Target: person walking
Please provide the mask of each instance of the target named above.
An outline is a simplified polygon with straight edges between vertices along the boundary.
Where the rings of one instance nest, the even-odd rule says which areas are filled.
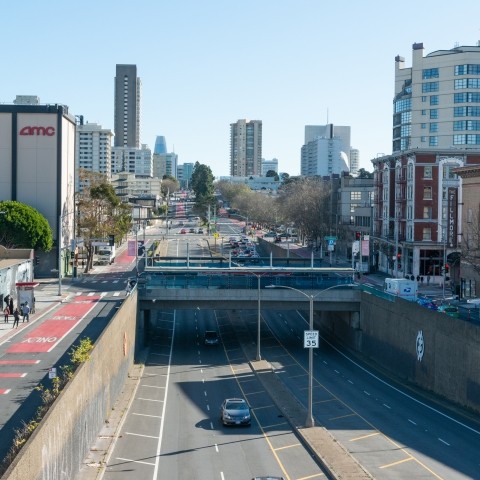
[[[28,302],[23,303],[22,312],[23,317],[22,324],[26,320],[28,324],[29,320],[30,308]]]
[[[10,314],[13,314],[14,310],[14,304],[13,299],[14,298],[10,297],[9,302],[9,308]]]
[[[14,320],[12,328],[18,328],[19,325],[20,313],[17,307],[13,312]]]
[[[4,323],[9,323],[9,317],[10,311],[8,306],[7,304],[4,310]]]

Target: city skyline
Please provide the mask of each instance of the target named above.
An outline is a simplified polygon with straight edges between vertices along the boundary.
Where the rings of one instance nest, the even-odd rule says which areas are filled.
[[[261,120],[263,125],[262,157],[266,159],[278,158],[279,170],[295,175],[300,173],[300,162],[305,126],[331,124],[351,126],[351,147],[359,150],[361,167],[373,171],[370,159],[392,152],[392,119],[394,88],[395,56],[403,56],[407,67],[412,66],[412,45],[419,41],[425,45],[425,54],[458,46],[477,45],[480,33],[476,18],[477,2],[466,0],[460,2],[446,15],[436,2],[428,0],[420,4],[407,0],[400,11],[385,6],[384,2],[373,0],[346,6],[340,3],[326,5],[313,0],[290,2],[256,2],[248,0],[240,5],[211,0],[200,4],[194,1],[164,2],[145,1],[139,6],[126,1],[68,4],[55,0],[42,4],[28,0],[21,7],[14,3],[2,6],[4,18],[22,17],[21,29],[9,21],[2,30],[5,75],[0,92],[0,104],[11,104],[17,95],[38,95],[42,104],[66,104],[72,114],[84,116],[85,121],[114,130],[114,80],[116,64],[135,64],[142,83],[140,142],[153,150],[157,135],[165,136],[170,150],[177,152],[179,164],[199,162],[210,166],[216,177],[228,175],[230,167],[230,124],[240,119]],[[49,28],[53,25],[62,25],[64,29]]]

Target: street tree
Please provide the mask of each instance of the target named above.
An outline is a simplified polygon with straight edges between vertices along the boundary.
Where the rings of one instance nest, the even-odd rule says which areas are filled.
[[[131,208],[120,200],[111,184],[107,182],[106,176],[95,172],[82,171],[81,175],[85,179],[81,182],[85,187],[77,196],[77,204],[78,208],[77,219],[77,227],[79,235],[83,238],[85,247],[87,251],[87,260],[85,268],[85,272],[92,268],[94,248],[92,242],[97,241],[104,241],[108,240],[109,236],[113,235],[117,241],[125,237],[132,227],[132,213]]]
[[[201,164],[197,161],[195,164],[190,183],[191,188],[195,194],[195,201],[194,210],[203,215],[209,207],[213,207],[216,203],[214,192],[214,176],[209,166]]]
[[[0,206],[0,243],[7,248],[24,248],[37,250],[50,251],[53,247],[53,235],[52,230],[46,218],[34,208],[26,204],[15,201],[1,201]]]

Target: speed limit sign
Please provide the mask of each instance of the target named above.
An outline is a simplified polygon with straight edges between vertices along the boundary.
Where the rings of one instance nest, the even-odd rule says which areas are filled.
[[[319,346],[319,331],[315,330],[305,330],[304,333],[304,348],[318,348]]]

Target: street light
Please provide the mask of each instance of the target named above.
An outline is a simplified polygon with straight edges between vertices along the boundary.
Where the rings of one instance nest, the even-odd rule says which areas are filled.
[[[309,299],[309,330],[313,331],[313,303],[315,298],[326,291],[332,289],[339,287],[350,287],[355,285],[353,284],[342,284],[340,285],[335,285],[322,290],[314,295],[310,295],[300,290],[293,287],[281,285],[270,285],[265,288],[279,288],[292,290],[301,294]],[[308,377],[309,375],[308,398],[308,411],[306,421],[306,427],[314,427],[315,423],[313,415],[313,348],[309,346],[309,370]]]

